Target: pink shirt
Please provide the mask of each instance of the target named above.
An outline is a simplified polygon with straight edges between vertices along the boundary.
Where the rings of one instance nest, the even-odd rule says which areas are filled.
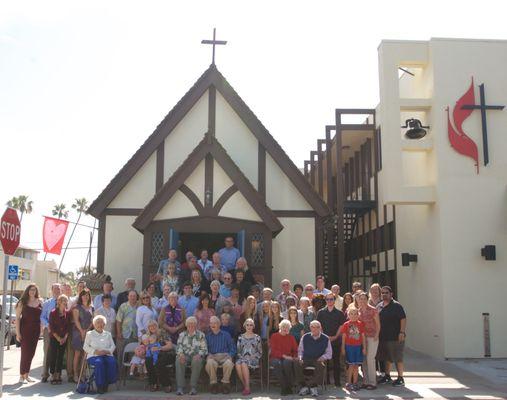
[[[195,310],[194,315],[196,317],[197,321],[197,329],[206,334],[209,329],[209,326],[210,318],[215,315],[215,310],[211,308],[205,309],[204,308],[200,310],[198,309]]]
[[[379,314],[376,308],[368,304],[365,310],[359,309],[359,320],[364,323],[365,331],[365,337],[374,337],[376,332],[375,316]]]

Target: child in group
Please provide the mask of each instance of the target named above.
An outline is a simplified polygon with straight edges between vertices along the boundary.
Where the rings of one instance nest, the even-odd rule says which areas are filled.
[[[229,333],[234,340],[235,336],[235,330],[231,323],[231,316],[230,314],[223,312],[220,317],[221,323],[221,330],[225,331]]]
[[[366,355],[366,344],[364,323],[358,319],[359,315],[358,309],[354,307],[350,307],[348,310],[348,321],[343,324],[341,328],[342,335],[342,355],[346,355],[346,361],[348,365],[347,372],[347,382],[345,388],[350,391],[356,391],[360,389],[358,382],[358,367],[363,363],[363,355]]]
[[[148,343],[146,346],[146,357],[152,358],[153,360],[153,365],[157,364],[160,347],[160,344],[158,343],[156,335],[147,335],[143,335],[143,343],[144,341],[144,337],[146,336],[148,341]]]
[[[136,347],[135,351],[130,363],[130,376],[133,376],[137,372],[140,376],[144,376],[147,373],[145,364],[146,350],[146,345],[143,343]],[[150,343],[146,339],[146,344]]]

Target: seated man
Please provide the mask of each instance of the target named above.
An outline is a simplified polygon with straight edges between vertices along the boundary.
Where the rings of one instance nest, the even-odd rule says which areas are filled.
[[[319,321],[315,320],[310,323],[310,332],[306,333],[301,339],[299,344],[298,353],[299,362],[295,365],[296,378],[297,382],[301,384],[302,387],[299,393],[300,397],[310,394],[316,398],[318,395],[317,386],[322,383],[325,366],[325,361],[332,359],[332,350],[331,343],[327,335],[323,334],[321,330],[321,325]],[[315,367],[314,373],[307,386],[303,372],[305,367]]]
[[[220,389],[217,379],[217,370],[219,365],[222,366],[223,371],[222,386],[222,393],[226,394],[230,394],[230,378],[234,365],[232,359],[236,353],[236,346],[229,333],[225,332],[220,329],[220,321],[217,316],[210,317],[210,331],[206,336],[208,350],[208,354],[205,368],[210,378],[211,392],[213,394],[219,393]]]

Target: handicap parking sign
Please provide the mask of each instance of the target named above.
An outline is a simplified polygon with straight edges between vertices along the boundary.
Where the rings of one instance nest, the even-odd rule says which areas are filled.
[[[19,267],[16,265],[9,265],[8,268],[8,280],[16,280],[18,279]]]

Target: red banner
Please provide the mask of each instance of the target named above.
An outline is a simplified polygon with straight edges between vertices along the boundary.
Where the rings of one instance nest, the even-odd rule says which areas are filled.
[[[49,217],[45,217],[43,228],[43,247],[45,252],[59,255],[61,252],[64,240],[69,222],[65,220],[58,219]]]

